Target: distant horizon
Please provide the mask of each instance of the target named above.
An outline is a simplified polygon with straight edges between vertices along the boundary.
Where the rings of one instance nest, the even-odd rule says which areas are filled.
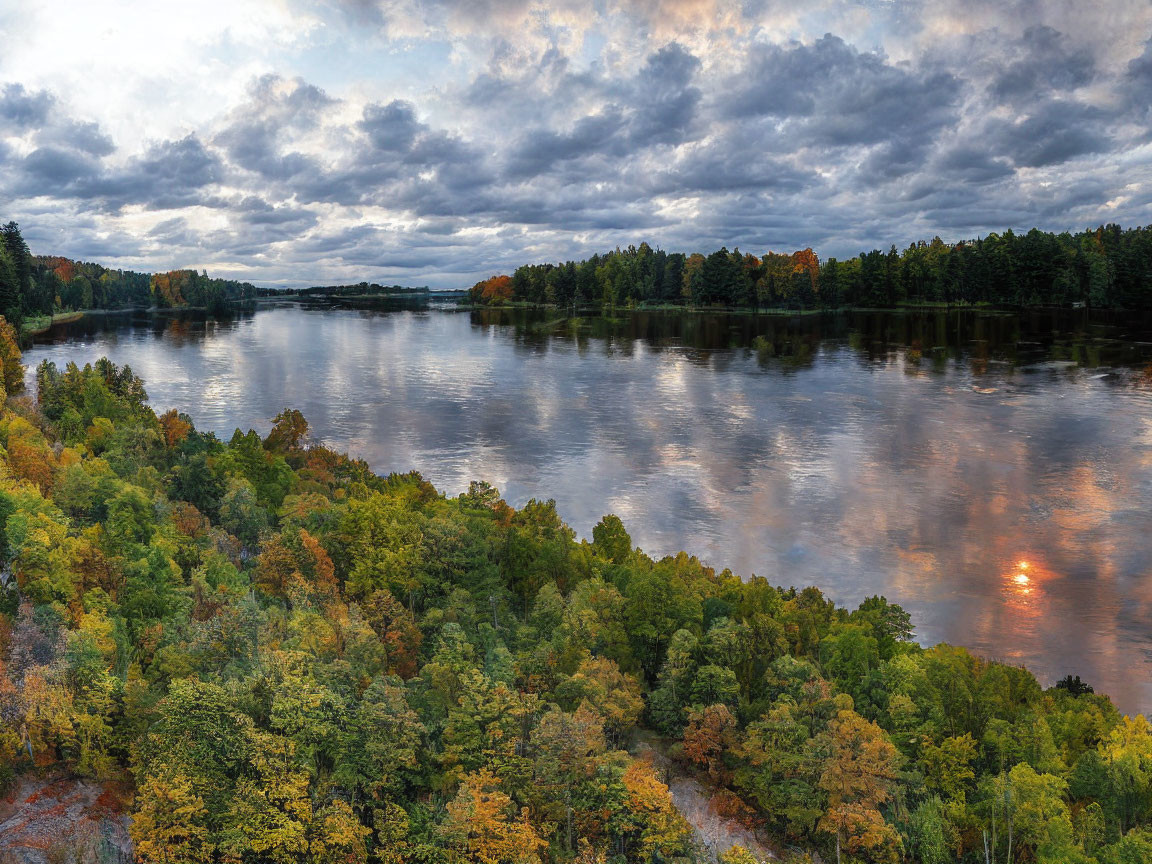
[[[398,287],[408,290],[423,288],[436,292],[467,291],[478,281],[498,275],[511,273],[520,266],[536,264],[558,264],[568,260],[584,260],[595,255],[603,255],[615,249],[637,248],[646,243],[655,252],[686,255],[711,252],[721,248],[728,248],[760,256],[768,252],[791,254],[799,249],[751,250],[725,244],[709,249],[669,249],[646,240],[617,244],[610,249],[593,250],[581,259],[546,259],[526,260],[512,263],[502,271],[482,273],[466,284],[459,283],[434,285],[430,283],[419,285],[395,281],[381,281],[381,277],[365,278],[354,274],[343,281],[322,284],[317,281],[304,281],[293,284],[266,283],[237,276],[225,271],[208,273],[212,277],[236,279],[250,284],[257,289],[281,291],[295,291],[327,287],[352,286],[364,283],[388,287]],[[1144,225],[1110,222],[1078,228],[1066,228],[1058,231],[1032,226],[1028,228],[1007,227],[1002,229],[989,231],[979,235],[949,239],[938,234],[904,241],[895,241],[882,248],[862,249],[847,255],[825,255],[812,245],[802,247],[812,249],[822,263],[833,258],[844,261],[875,250],[886,251],[894,246],[899,252],[921,241],[929,243],[938,238],[947,245],[982,241],[992,234],[1001,236],[1010,231],[1018,237],[1034,230],[1056,235],[1096,230],[1108,224],[1119,224],[1122,229],[1141,229]],[[209,269],[201,266],[160,267],[152,269],[122,265],[108,268],[149,274],[184,270],[199,272]],[[32,249],[32,254],[38,258],[65,258],[75,261],[85,260],[56,252],[45,253]],[[105,261],[92,259],[88,262],[108,267]],[[395,277],[383,277],[387,280]]]

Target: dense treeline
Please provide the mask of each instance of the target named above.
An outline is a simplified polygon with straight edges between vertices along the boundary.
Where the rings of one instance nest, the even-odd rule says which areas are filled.
[[[581,542],[549,502],[531,501],[516,511],[482,482],[455,498],[444,497],[416,474],[376,477],[365,464],[308,442],[308,425],[298,412],[285,410],[264,439],[252,430],[221,441],[173,410],[157,417],[133,371],[102,360],[91,367],[37,368],[38,398],[8,397],[0,424],[0,781],[55,766],[96,780],[120,780],[131,790],[132,834],[140,862],[398,862],[492,864],[656,862],[692,856],[691,834],[652,762],[628,752],[641,726],[667,737],[671,755],[709,780],[726,811],[763,822],[787,842],[858,862],[1064,862],[1130,864],[1152,858],[1152,730],[1142,716],[1129,719],[1075,678],[1045,691],[1027,670],[979,659],[958,646],[918,647],[906,612],[876,596],[848,612],[810,588],[795,591],[713,570],[686,554],[655,560],[635,549],[620,519],[607,515]],[[3,380],[14,393],[23,377],[13,331],[0,325]],[[738,848],[725,864],[750,861]]]
[[[707,255],[671,253],[653,249],[645,243],[580,261],[520,266],[511,276],[502,275],[477,283],[472,290],[473,301],[488,304],[515,302],[562,305],[606,305],[673,304],[751,308],[883,307],[914,303],[1092,306],[1124,308],[1152,308],[1152,227],[1126,229],[1111,225],[1075,234],[1050,234],[1035,229],[1021,236],[1010,231],[948,245],[938,238],[902,249],[873,250],[843,261],[831,258],[821,261],[810,248],[790,254],[767,253],[760,257],[724,248]]]
[[[32,256],[16,222],[8,222],[0,232],[0,314],[18,327],[24,318],[48,316],[64,311],[142,307],[198,307],[216,313],[224,310],[230,302],[251,299],[258,293],[253,285],[232,280],[216,279],[192,270],[179,270],[153,274],[110,269],[95,263],[75,261],[57,256]]]

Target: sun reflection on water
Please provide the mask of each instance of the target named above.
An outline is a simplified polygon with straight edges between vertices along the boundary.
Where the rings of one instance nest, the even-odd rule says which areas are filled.
[[[1041,611],[1039,603],[1043,595],[1042,584],[1050,574],[1043,568],[1024,558],[1008,567],[1004,577],[1006,600],[1007,605],[1016,611],[1031,617],[1039,615]]]

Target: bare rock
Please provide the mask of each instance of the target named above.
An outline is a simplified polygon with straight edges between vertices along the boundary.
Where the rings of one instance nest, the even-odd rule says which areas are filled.
[[[30,776],[19,779],[0,801],[0,864],[130,864],[133,859],[131,840],[128,831],[129,820],[122,807],[122,797],[112,786],[57,775],[44,778]]]

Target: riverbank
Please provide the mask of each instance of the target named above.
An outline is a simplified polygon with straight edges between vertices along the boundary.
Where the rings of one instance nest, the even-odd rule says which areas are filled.
[[[30,336],[40,335],[47,332],[56,323],[69,323],[80,320],[88,313],[84,310],[58,313],[50,316],[38,316],[25,319],[21,327],[21,333]]]
[[[515,301],[487,304],[466,301],[456,304],[461,310],[486,310],[507,309],[548,311],[555,310],[569,311],[573,315],[592,313],[607,316],[638,312],[666,312],[690,315],[721,314],[752,316],[776,316],[787,317],[857,312],[899,313],[908,311],[1001,312],[1008,314],[1052,310],[1069,311],[1086,311],[1047,305],[1023,306],[1016,307],[989,303],[952,303],[928,301],[922,302],[905,301],[891,307],[842,305],[838,306],[792,307],[702,306],[667,303],[622,304],[613,306],[592,304],[561,306],[557,304]]]
[[[166,315],[170,314],[201,313],[215,317],[214,313],[207,306],[192,306],[162,307],[154,306],[133,306],[117,308],[103,308],[78,310],[56,313],[52,315],[32,316],[25,318],[20,329],[21,336],[28,337],[40,336],[50,331],[54,325],[73,323],[86,317],[141,314]],[[252,310],[256,308],[258,300],[248,300],[228,301],[227,310]]]

